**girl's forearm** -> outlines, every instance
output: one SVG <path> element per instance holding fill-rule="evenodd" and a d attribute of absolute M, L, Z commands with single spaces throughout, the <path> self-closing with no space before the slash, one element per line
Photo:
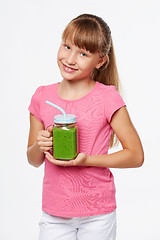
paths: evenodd
<path fill-rule="evenodd" d="M 43 164 L 44 160 L 44 153 L 40 151 L 38 146 L 36 141 L 33 145 L 28 147 L 27 150 L 27 154 L 28 162 L 35 167 L 38 167 Z"/>
<path fill-rule="evenodd" d="M 133 151 L 126 149 L 124 149 L 117 152 L 109 154 L 101 155 L 91 155 L 87 156 L 85 163 L 86 166 L 107 167 L 110 168 L 133 168 L 142 166 L 144 160 L 144 156 L 143 153 L 139 153 L 131 152 Z"/>

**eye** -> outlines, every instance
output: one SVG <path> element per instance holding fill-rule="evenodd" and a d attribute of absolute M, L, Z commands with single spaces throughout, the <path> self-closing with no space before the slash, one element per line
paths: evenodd
<path fill-rule="evenodd" d="M 87 57 L 87 54 L 83 52 L 81 52 L 81 56 L 86 57 Z"/>
<path fill-rule="evenodd" d="M 68 51 L 70 48 L 68 45 L 64 44 L 64 46 Z"/>

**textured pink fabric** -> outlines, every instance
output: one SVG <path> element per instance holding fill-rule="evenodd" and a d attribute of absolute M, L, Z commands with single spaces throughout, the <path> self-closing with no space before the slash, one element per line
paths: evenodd
<path fill-rule="evenodd" d="M 45 169 L 43 185 L 42 210 L 52 215 L 67 217 L 77 217 L 104 214 L 114 211 L 116 208 L 114 177 L 108 168 L 94 167 L 69 167 L 55 166 L 46 159 L 45 160 Z M 123 106 L 126 106 L 120 95 L 114 86 L 107 86 L 97 82 L 95 86 L 88 94 L 81 98 L 76 100 L 65 100 L 60 97 L 57 90 L 58 83 L 39 87 L 32 97 L 29 110 L 40 122 L 44 124 L 45 128 L 49 125 L 53 124 L 55 115 L 60 114 L 60 111 L 45 103 L 46 99 L 47 100 L 56 104 L 63 108 L 68 114 L 75 114 L 77 118 L 78 134 L 79 152 L 83 152 L 89 155 L 99 155 L 108 153 L 109 143 L 112 129 L 109 123 L 114 112 Z"/>

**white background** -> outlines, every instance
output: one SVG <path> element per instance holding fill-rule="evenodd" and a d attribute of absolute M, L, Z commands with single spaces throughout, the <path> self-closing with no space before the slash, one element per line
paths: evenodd
<path fill-rule="evenodd" d="M 124 92 L 123 96 L 132 120 L 141 138 L 145 154 L 145 163 L 141 168 L 131 169 L 111 169 L 115 177 L 117 192 L 116 196 L 118 205 L 117 214 L 118 225 L 117 240 L 160 240 L 159 218 L 160 212 L 160 174 L 159 139 L 160 132 L 159 125 L 160 119 L 159 108 L 160 100 L 159 85 L 160 77 L 159 73 L 160 39 L 159 27 L 160 17 L 160 2 L 155 0 L 136 0 L 132 1 L 124 0 L 98 0 L 64 1 L 42 0 L 0 0 L 0 89 L 1 129 L 0 186 L 0 240 L 34 240 L 38 239 L 38 224 L 41 213 L 41 195 L 43 175 L 43 166 L 37 169 L 27 164 L 26 152 L 29 128 L 29 116 L 28 107 L 32 95 L 38 86 L 62 81 L 56 61 L 56 57 L 61 38 L 62 31 L 71 19 L 82 13 L 91 13 L 100 16 L 107 22 L 111 29 L 119 73 Z"/>

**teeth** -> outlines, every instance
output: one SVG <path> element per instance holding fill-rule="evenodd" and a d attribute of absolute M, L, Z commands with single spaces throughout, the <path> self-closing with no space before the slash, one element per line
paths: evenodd
<path fill-rule="evenodd" d="M 72 69 L 67 67 L 66 66 L 66 70 L 71 71 L 72 71 Z"/>
<path fill-rule="evenodd" d="M 77 70 L 66 66 L 65 64 L 64 66 L 66 70 L 66 71 L 71 72 Z"/>

